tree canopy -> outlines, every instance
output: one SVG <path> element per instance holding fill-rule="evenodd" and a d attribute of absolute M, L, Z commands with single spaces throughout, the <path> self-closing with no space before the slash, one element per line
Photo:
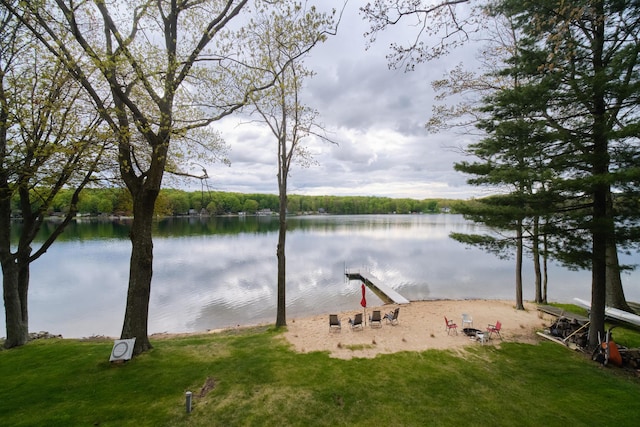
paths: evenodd
<path fill-rule="evenodd" d="M 483 95 L 475 124 L 488 136 L 468 149 L 479 161 L 458 163 L 455 168 L 471 175 L 470 184 L 501 186 L 509 195 L 489 199 L 483 208 L 468 211 L 480 221 L 499 224 L 498 218 L 523 221 L 529 218 L 534 254 L 538 249 L 538 236 L 544 235 L 545 251 L 568 266 L 591 269 L 593 275 L 590 344 L 595 346 L 598 334 L 603 332 L 607 270 L 613 262 L 607 254 L 609 248 L 637 246 L 638 226 L 638 165 L 630 163 L 629 159 L 637 159 L 640 152 L 638 102 L 640 91 L 640 75 L 638 34 L 640 11 L 636 1 L 589 1 L 574 2 L 505 0 L 494 2 L 486 11 L 493 16 L 505 19 L 511 24 L 516 41 L 498 72 L 500 76 L 510 78 L 510 85 L 496 86 Z"/>
<path fill-rule="evenodd" d="M 91 100 L 59 60 L 39 44 L 16 17 L 0 6 L 0 118 L 0 261 L 2 266 L 7 335 L 5 347 L 23 346 L 28 337 L 28 296 L 30 264 L 44 254 L 77 213 L 79 193 L 99 172 L 104 170 L 105 152 L 113 142 Z M 63 192 L 66 196 L 67 209 L 45 239 L 35 246 L 34 241 L 49 212 Z M 16 211 L 22 218 L 17 239 L 12 237 L 16 224 L 12 219 Z"/>
<path fill-rule="evenodd" d="M 274 76 L 256 71 L 253 57 L 260 52 L 245 49 L 257 32 L 243 32 L 243 28 L 255 27 L 258 19 L 271 19 L 268 13 L 260 17 L 252 16 L 248 0 L 204 1 L 157 1 L 151 0 L 78 2 L 67 0 L 45 0 L 26 2 L 3 0 L 3 4 L 66 69 L 85 90 L 116 141 L 119 176 L 131 195 L 133 218 L 131 233 L 132 252 L 127 304 L 121 338 L 136 338 L 134 354 L 151 348 L 147 332 L 147 322 L 153 259 L 152 228 L 155 207 L 166 169 L 179 172 L 179 152 L 190 157 L 216 151 L 219 146 L 215 132 L 207 133 L 210 125 L 244 107 L 251 96 L 273 85 Z M 295 5 L 293 0 L 261 1 L 256 3 L 278 15 L 280 5 Z"/>

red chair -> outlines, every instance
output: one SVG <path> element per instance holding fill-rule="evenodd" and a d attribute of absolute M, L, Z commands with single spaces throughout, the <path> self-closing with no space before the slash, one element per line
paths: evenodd
<path fill-rule="evenodd" d="M 452 329 L 454 331 L 457 336 L 457 324 L 454 323 L 454 322 L 447 319 L 445 315 L 444 318 L 446 325 L 447 334 L 449 335 Z"/>
<path fill-rule="evenodd" d="M 500 321 L 497 321 L 495 325 L 488 325 L 487 330 L 488 334 L 489 332 L 488 339 L 490 339 L 492 334 L 497 334 L 500 338 L 502 341 L 502 337 L 500 333 L 501 327 L 502 326 Z"/>

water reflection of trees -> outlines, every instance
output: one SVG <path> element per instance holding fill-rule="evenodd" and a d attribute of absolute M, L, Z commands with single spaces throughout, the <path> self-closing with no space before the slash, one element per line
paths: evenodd
<path fill-rule="evenodd" d="M 431 230 L 435 233 L 440 230 L 461 229 L 467 230 L 474 225 L 463 220 L 460 215 L 445 215 L 357 215 L 333 216 L 329 215 L 301 216 L 291 216 L 288 220 L 288 230 L 302 232 L 332 232 L 341 231 L 350 232 L 395 230 L 410 230 L 419 222 L 422 229 Z M 248 216 L 208 216 L 172 217 L 158 218 L 154 223 L 153 236 L 159 238 L 194 236 L 274 233 L 278 231 L 278 220 L 276 216 Z M 59 241 L 118 239 L 129 239 L 131 218 L 124 218 L 103 218 L 79 219 L 70 223 L 64 233 L 59 237 Z M 55 229 L 55 221 L 45 221 L 35 242 L 42 242 Z M 13 242 L 18 238 L 21 227 L 18 220 L 16 226 L 12 231 Z"/>

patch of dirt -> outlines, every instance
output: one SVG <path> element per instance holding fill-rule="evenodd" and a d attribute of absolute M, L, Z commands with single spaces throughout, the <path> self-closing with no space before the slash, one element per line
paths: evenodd
<path fill-rule="evenodd" d="M 197 395 L 200 399 L 206 396 L 210 391 L 214 389 L 216 384 L 215 379 L 208 377 Z"/>

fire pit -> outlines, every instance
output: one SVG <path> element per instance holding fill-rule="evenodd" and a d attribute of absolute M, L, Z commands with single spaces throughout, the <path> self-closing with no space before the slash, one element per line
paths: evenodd
<path fill-rule="evenodd" d="M 483 331 L 473 328 L 465 328 L 462 330 L 464 334 L 470 337 L 477 337 L 475 336 L 479 333 L 482 333 Z"/>

